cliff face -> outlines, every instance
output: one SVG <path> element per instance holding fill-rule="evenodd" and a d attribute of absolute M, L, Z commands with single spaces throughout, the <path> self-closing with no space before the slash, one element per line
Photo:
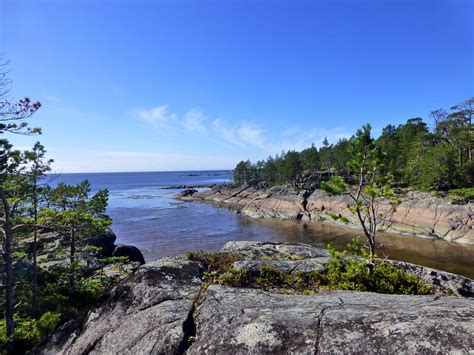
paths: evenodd
<path fill-rule="evenodd" d="M 390 295 L 364 292 L 328 291 L 310 295 L 281 294 L 274 290 L 264 291 L 259 289 L 226 287 L 214 284 L 204 289 L 202 278 L 206 268 L 202 263 L 181 257 L 162 259 L 142 266 L 135 274 L 119 283 L 102 303 L 83 320 L 65 325 L 41 351 L 48 354 L 113 354 L 238 354 L 261 353 L 328 353 L 337 352 L 374 353 L 466 353 L 474 349 L 474 298 L 474 285 L 471 279 L 415 265 L 403 263 L 406 270 L 415 274 L 431 285 L 469 297 L 458 297 L 439 295 L 416 296 Z M 301 270 L 310 271 L 323 269 L 327 259 L 327 251 L 309 245 L 255 242 L 228 242 L 221 252 L 242 256 L 243 260 L 235 262 L 233 267 L 237 269 L 244 266 L 250 270 L 269 264 L 287 274 Z"/>
<path fill-rule="evenodd" d="M 183 195 L 180 199 L 208 201 L 234 208 L 242 213 L 252 217 L 261 218 L 276 218 L 294 220 L 300 219 L 304 220 L 325 221 L 341 224 L 333 219 L 331 215 L 339 215 L 345 217 L 348 221 L 347 226 L 358 228 L 359 224 L 357 217 L 346 208 L 351 201 L 347 196 L 330 196 L 323 191 L 317 189 L 312 193 L 305 191 L 299 193 L 289 190 L 281 189 L 257 190 L 251 187 L 231 188 L 217 186 L 210 190 L 190 193 Z M 474 244 L 474 205 L 453 205 L 445 200 L 433 197 L 429 193 L 412 192 L 403 198 L 395 213 L 392 214 L 385 225 L 380 227 L 382 231 L 442 239 L 459 243 Z"/>

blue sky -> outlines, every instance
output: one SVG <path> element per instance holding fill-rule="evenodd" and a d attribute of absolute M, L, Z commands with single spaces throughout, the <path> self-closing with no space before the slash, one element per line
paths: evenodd
<path fill-rule="evenodd" d="M 28 96 L 44 103 L 32 122 L 45 131 L 39 138 L 55 161 L 54 170 L 61 172 L 186 170 L 232 168 L 241 159 L 260 159 L 284 150 L 305 148 L 313 142 L 319 145 L 326 135 L 331 142 L 351 134 L 364 123 L 371 122 L 377 132 L 388 123 L 399 124 L 416 115 L 426 118 L 431 110 L 455 104 L 474 95 L 474 7 L 472 1 L 365 1 L 225 1 L 42 1 L 0 0 L 0 49 L 11 61 L 11 77 L 14 81 L 14 97 Z M 21 147 L 30 147 L 36 141 L 36 137 L 13 137 L 12 142 Z"/>

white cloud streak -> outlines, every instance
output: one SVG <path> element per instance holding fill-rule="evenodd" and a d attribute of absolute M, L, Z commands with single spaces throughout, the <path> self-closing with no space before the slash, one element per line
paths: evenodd
<path fill-rule="evenodd" d="M 179 128 L 183 128 L 190 132 L 215 138 L 219 141 L 240 147 L 250 147 L 257 148 L 267 154 L 275 154 L 285 150 L 301 150 L 306 148 L 313 143 L 318 147 L 322 146 L 322 142 L 326 137 L 331 143 L 335 143 L 342 138 L 348 138 L 351 136 L 342 126 L 334 129 L 302 129 L 296 126 L 290 127 L 281 132 L 275 138 L 275 133 L 267 130 L 261 125 L 250 122 L 242 121 L 239 123 L 229 124 L 229 122 L 221 118 L 210 120 L 199 107 L 192 108 L 181 117 L 174 113 L 168 113 L 168 105 L 162 105 L 150 109 L 136 110 L 135 116 L 146 122 L 154 126 L 162 124 L 172 124 Z"/>
<path fill-rule="evenodd" d="M 183 125 L 186 129 L 200 133 L 202 133 L 206 132 L 206 129 L 204 125 L 206 118 L 200 108 L 193 108 L 187 112 L 184 118 Z"/>
<path fill-rule="evenodd" d="M 148 109 L 143 109 L 134 111 L 134 115 L 140 119 L 154 126 L 164 123 L 167 123 L 176 120 L 176 113 L 167 114 L 167 109 L 168 105 L 163 105 L 152 108 Z"/>

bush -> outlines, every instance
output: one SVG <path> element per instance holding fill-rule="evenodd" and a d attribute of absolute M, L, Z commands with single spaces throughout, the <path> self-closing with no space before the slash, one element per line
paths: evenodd
<path fill-rule="evenodd" d="M 45 312 L 39 320 L 32 319 L 22 320 L 16 319 L 15 336 L 15 341 L 13 345 L 12 353 L 23 353 L 41 343 L 52 334 L 59 324 L 60 320 L 60 314 L 57 312 Z M 7 352 L 7 346 L 6 327 L 5 320 L 0 321 L 0 348 L 3 353 Z"/>
<path fill-rule="evenodd" d="M 448 199 L 453 203 L 460 204 L 464 204 L 469 202 L 474 201 L 474 188 L 461 188 L 459 189 L 453 189 L 449 190 L 448 195 Z"/>
<path fill-rule="evenodd" d="M 257 288 L 267 290 L 273 289 L 285 293 L 311 294 L 321 290 L 334 289 L 374 292 L 392 294 L 428 294 L 432 292 L 431 287 L 425 284 L 413 275 L 409 274 L 393 265 L 382 261 L 376 261 L 374 266 L 366 263 L 367 253 L 357 238 L 348 245 L 349 251 L 355 256 L 348 256 L 348 251 L 338 252 L 332 247 L 328 245 L 328 250 L 331 256 L 324 271 L 296 272 L 288 274 L 270 266 L 262 266 L 260 270 L 234 269 L 232 264 L 238 260 L 242 260 L 241 256 L 228 254 L 199 252 L 187 254 L 189 259 L 204 263 L 208 268 L 203 277 L 202 289 L 204 290 L 212 283 L 235 287 Z"/>
<path fill-rule="evenodd" d="M 61 314 L 58 312 L 53 312 L 50 311 L 46 312 L 41 316 L 37 322 L 37 326 L 42 337 L 45 338 L 51 336 L 58 326 L 60 322 L 61 318 Z"/>

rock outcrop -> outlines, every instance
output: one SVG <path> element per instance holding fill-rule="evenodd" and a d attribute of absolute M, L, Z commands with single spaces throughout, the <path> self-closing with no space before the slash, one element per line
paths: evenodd
<path fill-rule="evenodd" d="M 89 314 L 86 320 L 76 329 L 71 333 L 71 328 L 64 331 L 70 333 L 67 337 L 61 329 L 42 352 L 48 354 L 169 354 L 182 353 L 186 350 L 188 343 L 188 338 L 193 336 L 195 332 L 193 316 L 194 308 L 194 300 L 198 295 L 201 281 L 199 277 L 203 269 L 201 264 L 180 258 L 167 258 L 141 266 L 135 274 L 123 281 L 112 290 L 101 306 Z"/>
<path fill-rule="evenodd" d="M 93 246 L 98 248 L 101 257 L 122 256 L 129 257 L 129 261 L 144 264 L 145 262 L 143 255 L 139 249 L 133 246 L 120 244 L 120 245 L 115 244 L 117 238 L 114 232 L 109 228 L 104 234 L 92 237 L 80 242 L 83 244 Z M 67 246 L 69 242 L 67 238 L 64 238 L 53 232 L 41 234 L 38 244 L 38 253 L 40 261 L 44 260 L 60 246 Z"/>
<path fill-rule="evenodd" d="M 128 245 L 124 245 L 120 244 L 120 245 L 116 246 L 112 254 L 112 256 L 117 257 L 127 257 L 130 262 L 137 262 L 141 264 L 141 265 L 145 264 L 145 261 L 143 255 L 139 249 L 137 247 Z"/>
<path fill-rule="evenodd" d="M 197 309 L 198 316 L 196 320 L 196 340 L 189 350 L 189 354 L 310 353 L 360 353 L 367 354 L 390 353 L 446 353 L 456 351 L 467 351 L 474 348 L 474 341 L 472 335 L 474 324 L 474 316 L 473 303 L 464 299 L 435 298 L 426 296 L 416 296 L 385 295 L 359 292 L 330 292 L 308 296 L 275 294 L 253 289 L 238 289 L 212 285 L 207 291 L 205 300 Z"/>
<path fill-rule="evenodd" d="M 256 289 L 235 288 L 216 285 L 203 288 L 202 277 L 206 266 L 183 257 L 162 259 L 142 266 L 135 274 L 119 283 L 99 306 L 84 319 L 65 324 L 41 352 L 47 354 L 119 353 L 124 354 L 237 354 L 260 353 L 331 353 L 338 352 L 361 353 L 466 353 L 474 350 L 474 298 L 447 296 L 417 296 L 387 295 L 363 292 L 333 291 L 307 295 L 292 295 Z M 327 255 L 325 251 L 312 246 L 256 242 L 229 242 L 220 253 L 241 255 L 244 259 L 233 264 L 235 268 L 246 262 L 249 266 L 264 262 L 280 263 L 282 269 L 292 272 L 292 267 L 305 266 L 309 271 L 323 266 Z"/>
<path fill-rule="evenodd" d="M 345 225 L 356 228 L 360 225 L 356 216 L 349 211 L 347 205 L 351 202 L 347 196 L 330 196 L 321 190 L 307 190 L 297 191 L 291 188 L 276 187 L 269 189 L 256 189 L 250 186 L 235 188 L 217 186 L 212 189 L 194 193 L 179 198 L 190 201 L 206 201 L 233 208 L 246 215 L 258 218 L 276 218 L 290 220 L 301 220 L 326 221 L 337 224 L 345 224 L 338 220 L 334 220 L 333 216 L 341 216 L 348 221 Z M 474 204 L 460 205 L 453 205 L 443 199 L 433 197 L 428 193 L 412 192 L 404 196 L 400 205 L 387 221 L 386 225 L 381 226 L 384 231 L 388 232 L 443 239 L 450 241 L 468 244 L 474 244 Z"/>

